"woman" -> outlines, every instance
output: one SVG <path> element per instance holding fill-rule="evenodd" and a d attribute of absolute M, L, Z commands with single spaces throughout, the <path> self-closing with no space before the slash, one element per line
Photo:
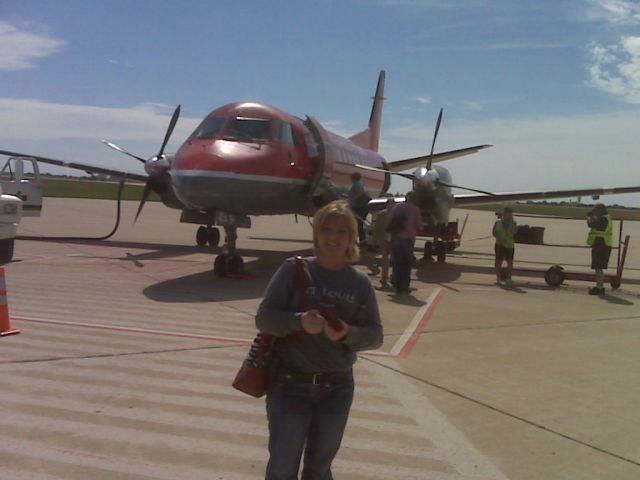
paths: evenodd
<path fill-rule="evenodd" d="M 377 348 L 382 344 L 383 334 L 374 290 L 367 276 L 350 265 L 358 256 L 356 219 L 345 202 L 335 201 L 319 210 L 313 220 L 313 237 L 316 256 L 304 259 L 310 280 L 305 302 L 294 285 L 295 262 L 286 261 L 271 279 L 256 317 L 256 326 L 262 332 L 278 337 L 273 350 L 273 379 L 267 393 L 266 405 L 269 428 L 269 461 L 266 473 L 266 480 L 297 480 L 301 458 L 304 450 L 303 480 L 332 480 L 331 464 L 339 448 L 352 402 L 354 385 L 352 371 L 357 351 Z M 302 303 L 308 303 L 307 311 L 299 311 Z"/>

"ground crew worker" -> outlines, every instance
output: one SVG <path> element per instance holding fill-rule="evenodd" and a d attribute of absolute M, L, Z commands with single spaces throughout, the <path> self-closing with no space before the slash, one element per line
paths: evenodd
<path fill-rule="evenodd" d="M 605 293 L 604 282 L 604 271 L 608 266 L 611 251 L 613 242 L 613 222 L 604 204 L 597 204 L 588 216 L 587 223 L 590 229 L 587 240 L 587 244 L 591 247 L 591 268 L 595 270 L 596 280 L 596 286 L 589 289 L 589 295 L 602 295 Z"/>
<path fill-rule="evenodd" d="M 517 229 L 517 225 L 513 219 L 513 209 L 509 207 L 505 207 L 502 214 L 502 218 L 496 221 L 493 228 L 493 235 L 495 238 L 495 268 L 498 285 L 505 285 L 511 287 L 515 285 L 512 279 L 512 275 L 515 245 L 515 233 Z M 503 281 L 502 270 L 502 265 L 505 260 L 507 265 Z"/>
<path fill-rule="evenodd" d="M 361 174 L 358 172 L 354 172 L 351 176 L 352 185 L 348 193 L 348 204 L 349 206 L 356 216 L 356 219 L 358 223 L 358 232 L 360 245 L 364 243 L 366 238 L 364 227 L 364 222 L 369 212 L 369 202 L 371 198 L 367 192 L 363 183 Z"/>

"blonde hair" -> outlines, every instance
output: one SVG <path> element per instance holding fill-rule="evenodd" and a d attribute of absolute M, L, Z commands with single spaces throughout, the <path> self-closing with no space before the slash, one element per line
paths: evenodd
<path fill-rule="evenodd" d="M 360 256 L 357 243 L 358 237 L 358 227 L 356 219 L 353 213 L 345 201 L 338 200 L 330 203 L 318 210 L 315 214 L 313 220 L 313 238 L 314 248 L 317 252 L 318 247 L 317 242 L 318 235 L 320 230 L 330 217 L 339 217 L 345 219 L 349 233 L 349 245 L 346 254 L 346 261 L 350 263 L 358 260 Z"/>

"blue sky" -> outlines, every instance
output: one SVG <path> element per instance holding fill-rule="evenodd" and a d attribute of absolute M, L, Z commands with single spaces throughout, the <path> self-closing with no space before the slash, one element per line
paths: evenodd
<path fill-rule="evenodd" d="M 171 110 L 180 102 L 183 114 L 170 146 L 175 149 L 206 113 L 223 104 L 242 99 L 263 100 L 298 116 L 313 115 L 339 133 L 354 133 L 366 124 L 377 73 L 384 68 L 388 74 L 381 151 L 390 160 L 423 153 L 429 145 L 438 108 L 446 108 L 437 150 L 457 148 L 477 143 L 493 143 L 495 148 L 448 164 L 456 182 L 494 191 L 530 190 L 640 184 L 640 2 L 623 0 L 492 1 L 486 0 L 149 1 L 3 1 L 0 5 L 0 147 L 139 171 L 140 165 L 103 147 L 97 140 L 105 137 L 147 157 L 158 149 Z M 640 196 L 622 196 L 611 200 L 640 206 Z"/>

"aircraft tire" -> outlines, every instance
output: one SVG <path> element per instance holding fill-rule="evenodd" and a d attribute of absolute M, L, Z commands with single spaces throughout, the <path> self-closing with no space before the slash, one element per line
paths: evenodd
<path fill-rule="evenodd" d="M 440 241 L 439 240 L 436 244 L 435 249 L 436 254 L 438 263 L 444 263 L 446 259 L 446 246 L 444 242 Z"/>
<path fill-rule="evenodd" d="M 232 274 L 237 275 L 244 273 L 244 262 L 241 256 L 237 255 L 233 255 L 233 256 L 229 258 L 227 265 L 227 271 Z"/>
<path fill-rule="evenodd" d="M 215 258 L 213 270 L 215 275 L 219 277 L 225 277 L 228 271 L 228 266 L 229 260 L 228 256 L 224 254 L 220 254 Z"/>
<path fill-rule="evenodd" d="M 208 236 L 208 232 L 206 227 L 202 226 L 201 226 L 197 229 L 196 236 L 196 242 L 198 246 L 204 246 L 207 244 Z"/>
<path fill-rule="evenodd" d="M 429 241 L 426 241 L 424 247 L 424 259 L 429 262 L 433 260 L 432 259 L 434 251 L 434 247 L 433 242 Z"/>
<path fill-rule="evenodd" d="M 0 265 L 4 265 L 10 263 L 12 259 L 14 251 L 14 238 L 8 239 L 0 240 Z"/>
<path fill-rule="evenodd" d="M 545 281 L 549 286 L 554 287 L 558 287 L 564 282 L 565 276 L 562 266 L 555 265 L 550 267 L 545 274 Z"/>
<path fill-rule="evenodd" d="M 216 247 L 219 245 L 221 236 L 218 228 L 213 227 L 207 231 L 207 240 L 210 246 L 212 247 Z"/>

